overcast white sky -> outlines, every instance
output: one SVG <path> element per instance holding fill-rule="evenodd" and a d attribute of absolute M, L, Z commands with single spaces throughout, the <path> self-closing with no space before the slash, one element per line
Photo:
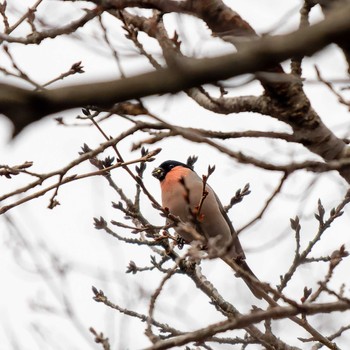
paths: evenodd
<path fill-rule="evenodd" d="M 144 248 L 127 246 L 93 228 L 93 217 L 103 216 L 107 221 L 122 219 L 122 215 L 111 207 L 111 202 L 120 200 L 102 177 L 72 183 L 61 188 L 58 197 L 61 205 L 52 210 L 47 209 L 50 194 L 11 210 L 6 217 L 0 218 L 1 245 L 0 264 L 1 287 L 0 294 L 0 349 L 34 349 L 68 349 L 99 348 L 87 330 L 91 326 L 105 333 L 110 339 L 114 349 L 139 349 L 149 343 L 143 332 L 144 325 L 129 319 L 92 300 L 91 285 L 102 289 L 113 302 L 139 312 L 147 312 L 149 297 L 162 277 L 155 272 L 146 272 L 142 275 L 128 275 L 124 273 L 130 259 L 140 266 L 149 265 L 150 250 Z M 249 264 L 259 278 L 274 284 L 289 266 L 294 252 L 293 235 L 289 229 L 289 218 L 304 214 L 302 242 L 307 242 L 318 229 L 312 217 L 320 197 L 328 209 L 339 203 L 347 187 L 337 174 L 320 175 L 311 193 L 303 200 L 303 193 L 314 176 L 310 174 L 300 172 L 291 178 L 279 199 L 273 203 L 264 220 L 245 232 L 241 237 Z M 197 173 L 205 173 L 208 165 L 215 164 L 217 169 L 211 179 L 211 184 L 225 205 L 237 189 L 249 182 L 253 193 L 229 213 L 235 227 L 241 227 L 259 212 L 281 175 L 239 165 L 206 146 L 187 142 L 177 138 L 160 143 L 163 150 L 154 163 L 149 164 L 145 176 L 145 182 L 156 198 L 160 198 L 159 185 L 150 174 L 152 168 L 167 159 L 186 160 L 189 155 L 198 154 Z M 68 69 L 74 62 L 81 61 L 86 73 L 69 78 L 52 86 L 115 78 L 120 75 L 102 38 L 96 22 L 79 31 L 80 38 L 75 40 L 65 37 L 45 41 L 39 46 L 10 45 L 11 51 L 20 67 L 39 83 L 44 83 Z M 70 124 L 81 110 L 72 110 L 53 115 L 25 129 L 14 141 L 10 141 L 11 125 L 5 117 L 0 117 L 0 164 L 19 164 L 25 161 L 34 161 L 33 171 L 42 173 L 58 169 L 77 157 L 81 146 L 86 142 L 92 149 L 104 141 L 100 133 L 92 127 L 61 127 L 54 121 L 54 117 L 63 117 Z M 247 129 L 285 131 L 287 127 L 269 118 L 251 114 L 220 116 L 201 109 L 183 94 L 148 98 L 143 101 L 153 112 L 162 118 L 184 126 L 194 125 L 209 129 L 238 131 Z M 174 327 L 195 329 L 221 318 L 202 295 L 183 277 L 178 276 L 168 284 L 158 302 L 156 317 L 160 320 L 170 320 Z M 237 0 L 227 2 L 261 34 L 279 28 L 274 34 L 287 32 L 296 27 L 301 0 Z M 187 48 L 187 53 L 201 56 L 225 53 L 232 48 L 212 38 L 201 22 L 190 17 L 166 16 L 168 28 L 177 28 Z M 314 107 L 326 123 L 340 137 L 349 133 L 348 112 L 323 85 L 306 82 L 305 89 Z M 237 140 L 224 142 L 233 148 L 273 162 L 317 158 L 304 151 L 302 147 L 263 141 Z M 241 281 L 222 277 L 231 274 L 220 262 L 212 261 L 203 263 L 203 268 L 222 293 L 243 312 L 249 310 L 251 297 Z M 303 76 L 315 80 L 314 64 L 318 65 L 326 78 L 344 78 L 346 70 L 344 58 L 334 46 L 305 61 Z M 38 14 L 50 23 L 63 24 L 80 15 L 81 9 L 89 4 L 45 0 Z M 104 15 L 106 25 L 112 24 L 111 37 L 116 47 L 126 54 L 121 64 L 129 76 L 151 68 L 144 60 L 133 56 L 135 52 L 126 49 L 127 42 L 116 22 Z M 325 256 L 344 243 L 349 245 L 349 215 L 347 209 L 344 217 L 335 224 L 315 251 Z M 310 275 L 323 276 L 325 266 L 312 271 L 305 268 L 287 292 L 299 296 Z M 101 125 L 107 133 L 114 136 L 129 126 L 128 122 L 114 118 Z M 11 180 L 0 178 L 1 194 L 28 182 L 29 178 L 22 175 Z M 115 170 L 112 177 L 132 196 L 135 184 L 120 170 Z M 72 325 L 59 308 L 68 294 L 77 317 Z M 67 279 L 59 279 L 52 271 L 53 257 L 72 270 Z M 14 15 L 13 21 L 35 1 L 9 0 Z M 231 95 L 257 94 L 262 89 L 254 83 L 230 90 Z M 131 143 L 141 136 L 135 135 L 134 139 L 120 145 L 126 159 L 138 158 L 139 152 L 130 152 Z M 339 285 L 350 266 L 345 261 L 334 276 L 334 287 Z M 282 332 L 284 340 L 300 346 L 293 332 Z M 161 224 L 163 219 L 146 205 L 148 216 L 156 223 Z M 0 73 L 0 82 L 23 83 Z M 92 165 L 84 164 L 73 172 L 93 171 Z M 0 50 L 0 66 L 9 67 L 4 53 Z M 37 273 L 35 263 L 48 275 L 46 281 Z M 23 35 L 29 27 L 22 25 L 13 35 Z M 156 52 L 157 44 L 145 38 L 145 44 Z M 313 10 L 312 21 L 320 19 L 319 10 Z M 15 229 L 7 222 L 10 218 L 16 225 Z M 306 335 L 299 329 L 298 337 Z M 335 330 L 339 320 L 334 318 Z"/>

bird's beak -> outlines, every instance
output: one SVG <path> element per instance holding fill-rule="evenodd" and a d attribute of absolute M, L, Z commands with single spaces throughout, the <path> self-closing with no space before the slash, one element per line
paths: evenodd
<path fill-rule="evenodd" d="M 164 170 L 162 168 L 159 167 L 155 168 L 152 172 L 152 176 L 153 176 L 158 179 L 160 180 L 163 176 L 164 174 Z"/>

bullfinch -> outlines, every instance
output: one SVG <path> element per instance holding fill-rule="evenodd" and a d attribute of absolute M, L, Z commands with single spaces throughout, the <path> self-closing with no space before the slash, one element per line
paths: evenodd
<path fill-rule="evenodd" d="M 255 278 L 256 277 L 245 261 L 245 255 L 237 235 L 228 216 L 223 207 L 218 197 L 209 185 L 203 186 L 203 179 L 198 176 L 193 170 L 191 166 L 174 160 L 169 160 L 164 162 L 158 167 L 153 170 L 152 175 L 160 181 L 163 208 L 167 208 L 172 215 L 179 218 L 184 225 L 175 225 L 175 231 L 188 243 L 196 239 L 194 232 L 201 235 L 204 239 L 210 250 L 216 250 L 219 256 L 233 259 L 241 268 L 246 273 Z M 261 291 L 252 284 L 249 278 L 246 277 L 244 273 L 236 274 L 243 279 L 256 297 L 261 299 Z M 203 188 L 206 194 L 203 196 Z"/>

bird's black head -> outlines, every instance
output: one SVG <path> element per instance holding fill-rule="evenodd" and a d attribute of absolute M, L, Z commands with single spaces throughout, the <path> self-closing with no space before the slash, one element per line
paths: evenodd
<path fill-rule="evenodd" d="M 152 175 L 156 178 L 161 181 L 164 180 L 165 177 L 167 173 L 177 166 L 180 166 L 191 169 L 191 167 L 186 164 L 173 160 L 169 160 L 164 162 L 159 166 L 152 171 Z"/>

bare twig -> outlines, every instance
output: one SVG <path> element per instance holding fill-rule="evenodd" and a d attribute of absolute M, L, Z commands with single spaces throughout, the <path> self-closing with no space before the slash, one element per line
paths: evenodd
<path fill-rule="evenodd" d="M 264 214 L 276 196 L 281 192 L 283 185 L 287 179 L 289 175 L 286 171 L 280 181 L 278 185 L 274 191 L 271 195 L 267 200 L 264 206 L 258 215 L 257 215 L 251 220 L 241 228 L 237 230 L 237 234 L 238 234 L 249 227 L 262 218 Z"/>
<path fill-rule="evenodd" d="M 347 106 L 350 111 L 350 101 L 346 101 L 342 95 L 336 91 L 336 90 L 331 82 L 324 79 L 321 74 L 320 70 L 316 65 L 314 66 L 317 76 L 318 80 L 328 87 L 331 92 L 335 95 L 340 103 Z"/>

